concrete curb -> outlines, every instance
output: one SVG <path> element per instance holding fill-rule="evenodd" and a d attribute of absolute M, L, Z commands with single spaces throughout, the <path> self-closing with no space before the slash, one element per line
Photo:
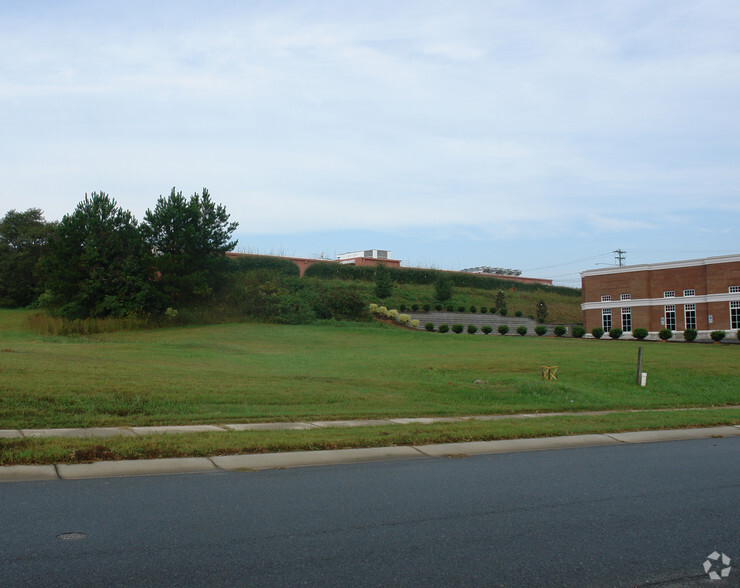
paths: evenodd
<path fill-rule="evenodd" d="M 420 446 L 407 446 L 241 455 L 194 458 L 178 458 L 100 462 L 86 464 L 28 465 L 0 466 L 0 482 L 23 482 L 82 479 L 223 471 L 247 471 L 396 460 L 460 457 L 479 455 L 614 445 L 701 439 L 717 437 L 740 437 L 740 425 L 733 426 L 604 434 L 443 444 Z"/>

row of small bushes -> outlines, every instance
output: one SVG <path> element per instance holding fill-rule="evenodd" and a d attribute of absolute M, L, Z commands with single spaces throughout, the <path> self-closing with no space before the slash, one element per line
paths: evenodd
<path fill-rule="evenodd" d="M 456 307 L 452 304 L 443 305 L 438 303 L 434 305 L 434 309 L 439 312 L 445 310 L 448 312 L 458 312 L 463 313 L 465 312 L 487 314 L 485 313 L 496 314 L 497 312 L 502 316 L 507 316 L 508 312 L 507 308 L 498 309 L 495 307 L 490 307 L 483 306 L 479 308 L 474 305 L 469 307 L 461 306 Z M 404 312 L 410 309 L 413 313 L 422 310 L 429 313 L 432 309 L 432 304 L 426 304 L 421 305 L 415 303 L 409 307 L 404 304 L 399 305 L 399 311 Z M 520 310 L 514 311 L 514 316 L 518 317 L 522 317 L 524 313 Z M 531 314 L 528 318 L 535 319 Z"/>
<path fill-rule="evenodd" d="M 373 314 L 399 322 L 400 324 L 414 328 L 418 328 L 421 322 L 417 319 L 412 319 L 408 314 L 400 313 L 395 309 L 389 309 L 384 306 L 380 306 L 376 304 L 371 304 L 369 307 L 369 311 Z"/>
<path fill-rule="evenodd" d="M 697 338 L 698 334 L 697 329 L 687 329 L 683 332 L 684 340 L 688 342 L 692 342 Z M 648 330 L 644 328 L 637 328 L 633 330 L 632 334 L 635 339 L 644 340 L 649 334 Z M 726 332 L 721 330 L 711 331 L 710 336 L 713 341 L 718 342 L 722 340 L 726 337 Z M 673 334 L 672 330 L 664 328 L 658 332 L 658 336 L 661 340 L 666 341 L 672 338 Z M 613 339 L 618 339 L 623 335 L 623 330 L 619 328 L 611 328 L 608 334 Z M 591 333 L 596 339 L 600 339 L 605 333 L 604 328 L 598 327 L 593 329 Z M 740 331 L 738 331 L 738 339 L 740 339 Z"/>

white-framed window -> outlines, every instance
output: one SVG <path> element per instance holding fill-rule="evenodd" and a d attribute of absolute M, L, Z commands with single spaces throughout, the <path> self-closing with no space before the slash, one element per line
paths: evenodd
<path fill-rule="evenodd" d="M 695 289 L 687 289 L 683 291 L 683 296 L 687 297 L 691 296 L 695 296 Z"/>
<path fill-rule="evenodd" d="M 740 286 L 730 286 L 729 289 L 729 293 L 740 293 Z"/>
<path fill-rule="evenodd" d="M 620 299 L 621 301 L 630 300 L 631 300 L 631 294 L 621 294 Z"/>
<path fill-rule="evenodd" d="M 665 305 L 665 328 L 672 331 L 676 330 L 676 309 L 675 305 Z"/>
<path fill-rule="evenodd" d="M 631 307 L 622 307 L 621 312 L 622 330 L 625 332 L 631 332 L 632 330 L 631 311 Z"/>
<path fill-rule="evenodd" d="M 735 329 L 740 329 L 740 301 L 730 301 L 730 328 Z"/>
<path fill-rule="evenodd" d="M 685 329 L 696 329 L 696 305 L 692 303 L 693 304 L 684 304 Z"/>
<path fill-rule="evenodd" d="M 602 295 L 601 297 L 601 301 L 603 302 L 607 302 L 611 301 L 611 295 Z"/>
<path fill-rule="evenodd" d="M 602 327 L 606 333 L 612 328 L 612 309 L 611 308 L 607 309 L 602 309 Z"/>
<path fill-rule="evenodd" d="M 670 298 L 675 297 L 675 291 L 664 291 L 664 298 Z"/>

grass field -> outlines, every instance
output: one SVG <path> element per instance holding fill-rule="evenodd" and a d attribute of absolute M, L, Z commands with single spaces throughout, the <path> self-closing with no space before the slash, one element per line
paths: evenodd
<path fill-rule="evenodd" d="M 718 407 L 740 404 L 740 346 L 643 342 L 643 370 L 648 373 L 648 387 L 635 386 L 637 342 L 414 332 L 384 325 L 341 323 L 305 326 L 234 324 L 113 333 L 87 338 L 44 337 L 28 330 L 26 311 L 0 311 L 0 428 L 32 428 L 252 422 L 495 414 L 533 412 Z M 306 435 L 286 431 L 260 445 L 254 433 L 195 436 L 192 441 L 159 438 L 157 442 L 138 440 L 139 448 L 111 454 L 149 456 L 166 455 L 202 438 L 221 439 L 190 450 L 216 452 L 235 443 L 252 452 L 274 447 L 354 446 L 361 437 L 363 445 L 408 438 L 409 432 L 373 430 Z M 627 414 L 618 423 L 578 416 L 581 428 L 623 430 L 631 428 L 740 423 L 740 410 L 682 412 L 680 417 L 653 414 L 652 420 Z M 503 424 L 472 424 L 450 426 L 436 425 L 416 434 L 436 439 L 497 438 Z M 3 441 L 0 463 L 35 462 L 34 450 L 50 442 L 28 440 Z M 552 416 L 539 434 L 562 434 L 573 430 L 573 424 Z M 559 366 L 558 382 L 542 382 L 539 371 L 542 364 Z M 536 430 L 512 422 L 505 433 L 536 434 Z M 106 446 L 137 446 L 133 440 L 104 441 Z M 74 443 L 79 450 L 90 441 L 51 442 L 57 448 Z"/>

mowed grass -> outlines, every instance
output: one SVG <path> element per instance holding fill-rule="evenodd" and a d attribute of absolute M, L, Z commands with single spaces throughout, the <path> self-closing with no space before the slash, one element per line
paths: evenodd
<path fill-rule="evenodd" d="M 643 342 L 643 370 L 649 373 L 646 389 L 634 384 L 638 342 L 425 333 L 374 324 L 331 323 L 323 325 L 291 326 L 246 323 L 113 333 L 89 337 L 45 337 L 32 332 L 26 326 L 28 311 L 0 311 L 0 428 L 32 428 L 252 422 L 467 415 L 619 409 L 726 406 L 740 404 L 740 346 Z M 540 365 L 558 365 L 559 381 L 542 382 Z"/>

